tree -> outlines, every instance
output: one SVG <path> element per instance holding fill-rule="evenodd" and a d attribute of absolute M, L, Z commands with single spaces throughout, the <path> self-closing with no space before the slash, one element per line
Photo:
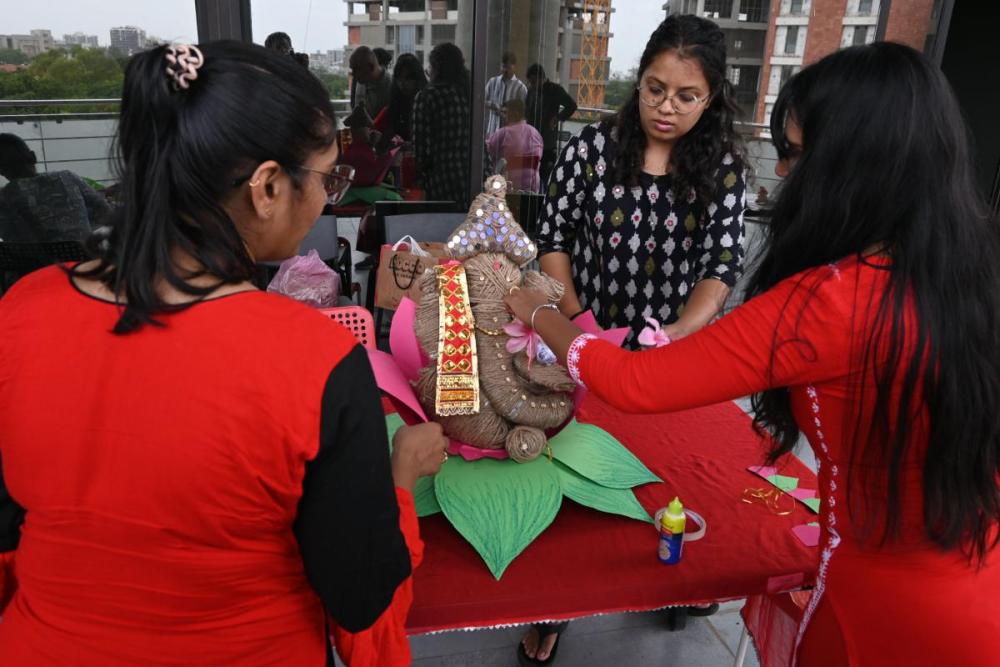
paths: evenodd
<path fill-rule="evenodd" d="M 29 63 L 30 58 L 19 50 L 11 49 L 0 49 L 0 64 L 6 64 L 19 65 Z"/>
<path fill-rule="evenodd" d="M 614 73 L 606 85 L 605 92 L 605 106 L 611 108 L 617 108 L 621 107 L 632 93 L 636 82 L 638 72 L 636 68 L 632 68 L 629 72 L 625 73 L 619 72 Z"/>
<path fill-rule="evenodd" d="M 43 53 L 34 58 L 26 69 L 12 73 L 0 73 L 0 98 L 13 99 L 61 99 L 116 98 L 120 96 L 123 77 L 122 65 L 103 50 L 75 46 L 69 50 L 54 50 Z M 92 105 L 75 109 L 96 111 L 112 110 L 116 107 Z M 34 108 L 24 112 L 38 113 L 42 110 Z M 45 109 L 45 111 L 57 111 L 57 109 Z"/>
<path fill-rule="evenodd" d="M 326 88 L 331 99 L 346 99 L 349 95 L 349 89 L 348 78 L 346 75 L 335 73 L 321 67 L 318 67 L 311 70 L 314 75 L 321 81 Z"/>

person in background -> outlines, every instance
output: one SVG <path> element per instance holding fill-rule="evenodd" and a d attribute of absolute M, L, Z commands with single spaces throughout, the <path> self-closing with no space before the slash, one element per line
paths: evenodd
<path fill-rule="evenodd" d="M 515 71 L 517 61 L 515 53 L 507 51 L 502 54 L 500 74 L 488 80 L 485 91 L 486 119 L 485 135 L 489 137 L 503 125 L 504 104 L 509 100 L 514 98 L 524 100 L 527 93 L 527 89 L 524 83 L 517 78 Z"/>
<path fill-rule="evenodd" d="M 23 243 L 41 243 L 67 241 L 84 242 L 93 230 L 107 223 L 111 213 L 111 207 L 106 198 L 89 185 L 84 179 L 69 171 L 60 171 L 37 174 L 36 155 L 19 136 L 11 134 L 0 134 L 0 174 L 10 182 L 0 191 L 0 241 Z"/>
<path fill-rule="evenodd" d="M 353 110 L 362 105 L 371 118 L 376 117 L 381 110 L 389 105 L 391 97 L 391 76 L 380 64 L 373 50 L 366 46 L 360 46 L 351 53 L 349 60 L 352 79 L 352 86 L 351 105 Z"/>
<path fill-rule="evenodd" d="M 698 330 L 716 317 L 742 270 L 745 176 L 740 141 L 733 124 L 738 110 L 731 85 L 725 77 L 726 50 L 723 32 L 711 21 L 691 15 L 671 15 L 650 36 L 639 62 L 637 86 L 616 117 L 587 126 L 569 141 L 549 180 L 537 241 L 542 271 L 562 282 L 566 289 L 558 308 L 570 319 L 591 311 L 602 328 L 628 327 L 625 345 L 634 349 L 649 317 L 658 321 L 669 338 L 677 340 Z M 546 663 L 556 648 L 561 625 L 536 624 L 524 637 L 518 651 L 520 661 L 527 664 Z M 708 615 L 718 609 L 717 605 L 688 608 L 689 615 Z"/>
<path fill-rule="evenodd" d="M 429 85 L 417 94 L 413 112 L 413 137 L 418 178 L 422 180 L 427 200 L 453 201 L 463 206 L 468 206 L 470 134 L 470 82 L 463 55 L 455 44 L 443 43 L 433 48 L 429 56 Z"/>
<path fill-rule="evenodd" d="M 365 351 L 348 331 L 311 307 L 253 287 L 256 263 L 291 257 L 327 203 L 337 203 L 351 179 L 337 164 L 336 118 L 322 83 L 288 57 L 248 43 L 217 41 L 200 46 L 159 46 L 131 57 L 125 70 L 118 137 L 123 202 L 96 260 L 70 267 L 48 267 L 23 278 L 0 301 L 0 665 L 67 665 L 121 667 L 128 665 L 333 665 L 328 619 L 346 665 L 410 665 L 404 622 L 413 595 L 410 574 L 422 551 L 412 492 L 418 478 L 436 472 L 448 445 L 437 424 L 397 431 L 390 455 L 379 392 Z"/>
<path fill-rule="evenodd" d="M 290 37 L 287 33 L 278 31 L 269 34 L 265 40 L 264 44 L 265 48 L 270 49 L 282 55 L 291 56 L 293 52 L 292 41 Z"/>
<path fill-rule="evenodd" d="M 526 122 L 524 115 L 524 101 L 513 97 L 504 104 L 506 124 L 487 139 L 487 149 L 494 165 L 502 159 L 506 162 L 506 176 L 516 189 L 536 193 L 540 191 L 539 166 L 543 149 L 543 140 L 538 131 Z"/>
<path fill-rule="evenodd" d="M 535 314 L 536 330 L 589 393 L 628 413 L 653 413 L 689 409 L 753 394 L 754 425 L 773 436 L 767 458 L 772 464 L 792 450 L 805 434 L 819 464 L 821 547 L 817 580 L 794 641 L 792 661 L 803 667 L 869 665 L 993 667 L 1000 655 L 1000 277 L 1000 225 L 977 188 L 968 130 L 956 97 L 940 68 L 906 45 L 878 42 L 837 51 L 791 77 L 780 91 L 771 116 L 771 135 L 780 160 L 775 172 L 784 179 L 772 208 L 765 253 L 749 284 L 751 299 L 712 325 L 682 340 L 637 354 L 594 340 L 545 303 L 545 296 L 525 289 L 508 297 L 508 307 L 523 321 Z"/>
<path fill-rule="evenodd" d="M 407 143 L 412 140 L 413 111 L 416 95 L 427 86 L 427 79 L 423 66 L 414 54 L 402 54 L 397 60 L 393 71 L 391 97 L 382 122 L 376 122 L 376 128 L 383 132 L 383 149 L 387 148 L 394 137 L 398 137 Z"/>
<path fill-rule="evenodd" d="M 264 47 L 273 50 L 282 55 L 290 57 L 308 70 L 309 66 L 309 56 L 305 53 L 298 53 L 293 50 L 291 38 L 286 32 L 273 32 L 265 40 Z"/>
<path fill-rule="evenodd" d="M 393 61 L 393 54 L 389 51 L 380 47 L 373 48 L 373 50 L 380 67 L 386 70 L 388 70 Z"/>
<path fill-rule="evenodd" d="M 536 63 L 529 66 L 526 75 L 528 83 L 526 102 L 526 117 L 528 122 L 539 131 L 543 139 L 544 147 L 541 161 L 540 174 L 542 184 L 547 184 L 549 176 L 557 160 L 558 135 L 560 123 L 571 118 L 578 108 L 576 101 L 562 86 L 547 79 L 544 68 L 540 64 Z"/>

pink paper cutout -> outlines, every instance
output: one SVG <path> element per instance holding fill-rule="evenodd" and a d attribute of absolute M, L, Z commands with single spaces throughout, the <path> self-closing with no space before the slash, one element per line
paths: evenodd
<path fill-rule="evenodd" d="M 392 318 L 389 337 L 389 344 L 393 359 L 405 378 L 412 382 L 418 379 L 420 369 L 427 365 L 428 361 L 416 338 L 414 326 L 416 314 L 416 303 L 407 297 L 403 297 L 400 302 Z"/>
<path fill-rule="evenodd" d="M 607 341 L 619 348 L 629 333 L 629 328 L 618 328 L 607 330 L 603 330 L 597 323 L 593 312 L 588 309 L 582 314 L 574 319 L 573 323 L 581 329 L 584 333 L 588 333 L 596 336 L 600 339 Z M 573 397 L 575 406 L 580 406 L 586 393 L 585 389 L 581 387 L 577 387 L 574 392 Z"/>
<path fill-rule="evenodd" d="M 768 477 L 772 475 L 778 474 L 777 468 L 770 466 L 750 466 L 748 470 L 766 479 Z"/>
<path fill-rule="evenodd" d="M 817 491 L 813 489 L 808 489 L 800 487 L 788 492 L 791 495 L 800 500 L 811 499 L 817 497 Z"/>
<path fill-rule="evenodd" d="M 415 413 L 424 422 L 429 421 L 412 388 L 392 356 L 382 351 L 367 349 L 368 357 L 375 376 L 377 385 L 381 390 L 400 401 Z"/>
<path fill-rule="evenodd" d="M 820 528 L 818 524 L 804 524 L 793 527 L 792 531 L 799 540 L 807 547 L 813 547 L 818 545 L 820 540 Z"/>

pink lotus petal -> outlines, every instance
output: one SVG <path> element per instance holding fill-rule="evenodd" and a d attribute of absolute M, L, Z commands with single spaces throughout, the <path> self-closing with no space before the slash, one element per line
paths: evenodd
<path fill-rule="evenodd" d="M 820 540 L 820 529 L 818 524 L 803 524 L 792 528 L 793 533 L 806 547 L 814 547 L 818 545 Z"/>
<path fill-rule="evenodd" d="M 379 389 L 400 401 L 415 413 L 424 422 L 429 421 L 415 393 L 392 356 L 384 352 L 377 350 L 368 349 L 367 354 Z"/>
<path fill-rule="evenodd" d="M 419 376 L 420 369 L 427 364 L 428 360 L 421 349 L 414 333 L 414 325 L 416 313 L 416 303 L 405 296 L 400 302 L 391 322 L 389 343 L 393 358 L 405 378 L 410 381 L 415 381 Z"/>

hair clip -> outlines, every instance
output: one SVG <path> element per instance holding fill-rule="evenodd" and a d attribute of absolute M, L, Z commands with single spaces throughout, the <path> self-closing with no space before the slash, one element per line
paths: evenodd
<path fill-rule="evenodd" d="M 171 79 L 174 90 L 188 89 L 191 81 L 197 79 L 197 70 L 204 64 L 204 58 L 199 48 L 193 45 L 183 44 L 167 47 L 165 57 L 167 61 L 166 72 Z"/>

